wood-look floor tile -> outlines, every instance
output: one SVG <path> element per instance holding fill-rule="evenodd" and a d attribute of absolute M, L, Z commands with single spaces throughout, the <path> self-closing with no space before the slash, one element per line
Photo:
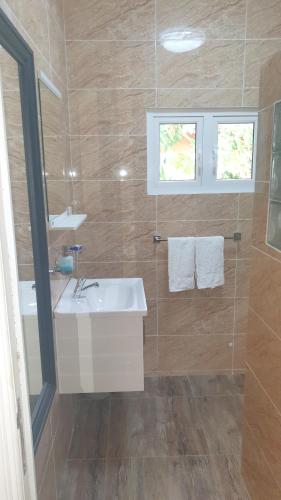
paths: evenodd
<path fill-rule="evenodd" d="M 108 457 L 112 458 L 170 456 L 206 453 L 207 444 L 196 408 L 192 401 L 184 398 L 176 397 L 172 398 L 115 399 L 112 398 L 108 450 Z"/>
<path fill-rule="evenodd" d="M 196 398 L 193 400 L 197 410 L 199 412 L 208 445 L 208 454 L 234 454 L 239 455 L 241 452 L 241 432 L 242 410 L 242 397 L 238 395 L 236 396 L 219 396 Z"/>
<path fill-rule="evenodd" d="M 69 460 L 66 464 L 65 470 L 63 475 L 61 487 L 59 496 L 59 500 L 104 500 L 105 467 L 105 462 L 102 460 L 89 461 L 85 460 Z"/>
<path fill-rule="evenodd" d="M 239 469 L 239 462 L 236 457 L 229 456 L 213 457 L 201 456 L 199 457 L 172 457 L 139 459 L 112 461 L 107 462 L 105 490 L 105 500 L 119 499 L 124 500 L 240 500 L 249 500 Z"/>
<path fill-rule="evenodd" d="M 215 456 L 171 457 L 136 459 L 120 459 L 101 461 L 72 460 L 68 461 L 63 480 L 62 489 L 58 500 L 174 500 L 249 500 L 240 471 L 240 463 L 237 456 Z"/>
<path fill-rule="evenodd" d="M 105 489 L 104 500 L 145 500 L 144 491 L 143 463 L 142 459 L 133 461 L 130 459 L 119 459 L 115 460 L 109 459 L 106 463 L 106 470 Z"/>
<path fill-rule="evenodd" d="M 109 419 L 110 403 L 110 399 L 81 399 L 78 403 L 78 411 L 75 424 L 74 432 L 71 444 L 69 456 L 71 458 L 83 459 L 84 458 L 90 459 L 99 458 L 104 458 L 106 455 L 108 431 Z"/>
<path fill-rule="evenodd" d="M 110 397 L 119 399 L 122 398 L 136 398 L 159 397 L 174 397 L 172 396 L 188 397 L 192 396 L 192 392 L 190 383 L 188 377 L 180 376 L 168 376 L 164 377 L 158 376 L 150 376 L 144 378 L 144 391 L 136 392 L 112 393 Z"/>
<path fill-rule="evenodd" d="M 232 395 L 241 393 L 242 389 L 241 387 L 243 375 L 239 376 L 225 375 L 194 375 L 189 377 L 189 381 L 191 388 L 192 396 L 197 397 L 205 396 L 228 395 Z"/>

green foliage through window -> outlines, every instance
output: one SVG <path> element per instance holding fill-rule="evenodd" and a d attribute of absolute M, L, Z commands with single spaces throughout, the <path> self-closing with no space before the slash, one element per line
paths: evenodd
<path fill-rule="evenodd" d="M 167 181 L 194 180 L 196 175 L 196 124 L 188 123 L 189 124 L 181 123 L 173 123 L 169 124 L 160 124 L 160 181 Z"/>

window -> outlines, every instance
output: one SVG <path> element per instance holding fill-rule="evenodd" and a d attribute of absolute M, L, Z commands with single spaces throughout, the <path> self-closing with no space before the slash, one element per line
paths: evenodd
<path fill-rule="evenodd" d="M 254 190 L 257 122 L 257 113 L 237 112 L 217 113 L 213 112 L 183 113 L 169 113 L 147 112 L 148 171 L 148 194 L 173 194 L 196 193 L 229 192 L 250 192 Z"/>

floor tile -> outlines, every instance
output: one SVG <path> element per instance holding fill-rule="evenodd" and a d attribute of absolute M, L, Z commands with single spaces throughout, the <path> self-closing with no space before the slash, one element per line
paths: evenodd
<path fill-rule="evenodd" d="M 142 460 L 137 460 L 133 462 L 131 459 L 123 459 L 111 460 L 112 459 L 106 461 L 106 472 L 105 489 L 104 500 L 145 500 L 144 491 L 144 486 L 143 465 Z"/>
<path fill-rule="evenodd" d="M 240 470 L 243 375 L 238 374 L 232 377 L 221 375 L 215 377 L 205 376 L 179 377 L 154 377 L 145 379 L 145 391 L 138 393 L 126 393 L 95 395 L 83 395 L 78 401 L 78 409 L 75 428 L 68 461 L 65 470 L 59 500 L 249 500 Z"/>
<path fill-rule="evenodd" d="M 207 451 L 207 444 L 196 408 L 192 401 L 184 398 L 175 397 L 169 398 L 117 399 L 112 399 L 108 451 L 108 458 L 118 458 L 160 456 L 169 456 L 191 454 L 201 454 Z"/>
<path fill-rule="evenodd" d="M 123 459 L 103 461 L 69 460 L 65 471 L 63 485 L 59 500 L 174 500 L 249 500 L 240 471 L 239 459 L 234 456 L 200 456 L 196 457 L 189 457 L 133 459 Z"/>
<path fill-rule="evenodd" d="M 170 377 L 153 376 L 149 377 L 145 377 L 144 382 L 144 391 L 136 392 L 112 393 L 110 397 L 119 399 L 122 398 L 135 398 L 156 397 L 191 396 L 192 394 L 190 382 L 188 377 L 184 377 L 180 376 Z"/>
<path fill-rule="evenodd" d="M 106 456 L 108 433 L 110 406 L 110 399 L 100 399 L 94 400 L 88 399 L 78 400 L 78 408 L 74 431 L 70 449 L 69 458 L 84 459 L 104 458 Z"/>
<path fill-rule="evenodd" d="M 63 476 L 59 500 L 104 500 L 105 470 L 105 462 L 102 460 L 91 461 L 83 460 L 69 460 L 67 462 Z"/>
<path fill-rule="evenodd" d="M 212 376 L 200 375 L 194 375 L 189 377 L 189 381 L 193 397 L 209 396 L 218 395 L 233 395 L 242 392 L 243 388 L 243 376 L 237 375 L 233 377 L 232 375 L 216 375 Z"/>
<path fill-rule="evenodd" d="M 239 455 L 241 452 L 241 432 L 242 410 L 242 399 L 239 395 L 231 397 L 226 396 L 194 398 L 193 401 L 200 416 L 208 445 L 208 454 L 234 454 Z"/>

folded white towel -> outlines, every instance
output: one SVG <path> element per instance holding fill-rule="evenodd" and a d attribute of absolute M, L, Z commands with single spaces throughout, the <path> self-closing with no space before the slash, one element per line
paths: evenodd
<path fill-rule="evenodd" d="M 195 280 L 194 276 L 195 272 L 195 238 L 191 237 L 186 238 L 182 237 L 175 238 L 168 238 L 168 263 L 169 285 L 170 292 L 176 292 L 191 289 L 193 289 L 195 285 Z"/>
<path fill-rule="evenodd" d="M 221 236 L 216 236 L 214 237 L 206 237 L 196 238 L 195 246 L 196 262 L 196 281 L 198 289 L 211 288 L 224 285 L 224 238 Z"/>

